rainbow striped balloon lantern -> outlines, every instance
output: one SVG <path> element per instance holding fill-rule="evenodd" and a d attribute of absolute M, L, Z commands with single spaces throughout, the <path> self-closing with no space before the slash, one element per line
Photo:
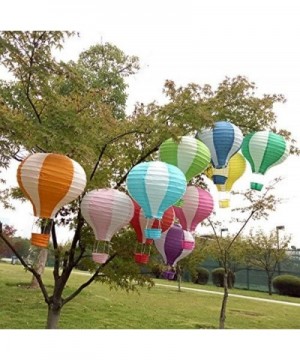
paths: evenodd
<path fill-rule="evenodd" d="M 86 185 L 86 175 L 82 167 L 75 161 L 62 154 L 48 153 L 36 153 L 30 155 L 19 164 L 17 171 L 17 179 L 19 186 L 25 197 L 29 199 L 33 207 L 34 216 L 40 219 L 41 227 L 41 233 L 33 232 L 31 235 L 31 244 L 38 247 L 47 248 L 49 242 L 52 223 L 49 219 L 53 219 L 58 211 L 65 205 L 76 199 L 83 191 Z"/>
<path fill-rule="evenodd" d="M 185 174 L 187 182 L 188 182 L 195 176 L 203 172 L 208 166 L 211 160 L 210 152 L 207 146 L 202 142 L 193 137 L 187 136 L 182 136 L 179 140 L 179 142 L 177 142 L 171 138 L 167 140 L 162 143 L 159 149 L 159 159 L 169 164 L 176 166 Z"/>
<path fill-rule="evenodd" d="M 212 195 L 207 191 L 198 187 L 194 186 L 188 186 L 186 191 L 183 197 L 183 205 L 180 207 L 173 206 L 175 214 L 178 219 L 180 224 L 184 230 L 191 232 L 195 231 L 197 225 L 207 218 L 212 212 L 214 207 L 214 203 Z"/>
<path fill-rule="evenodd" d="M 250 164 L 253 175 L 253 181 L 251 181 L 251 189 L 260 191 L 263 187 L 265 173 L 272 167 L 282 163 L 288 157 L 289 151 L 287 144 L 283 136 L 269 131 L 260 131 L 256 132 L 253 132 L 245 136 L 241 149 L 244 156 Z"/>
<path fill-rule="evenodd" d="M 132 168 L 127 177 L 126 182 L 127 188 L 130 195 L 139 205 L 143 210 L 144 215 L 147 220 L 146 228 L 144 230 L 144 237 L 156 240 L 161 237 L 161 228 L 151 228 L 150 223 L 150 219 L 159 219 L 159 224 L 165 211 L 182 197 L 186 190 L 186 178 L 182 171 L 175 166 L 161 161 L 150 161 L 141 163 Z"/>
<path fill-rule="evenodd" d="M 206 129 L 200 132 L 197 132 L 196 137 L 204 143 L 209 148 L 211 155 L 211 162 L 213 166 L 216 170 L 213 176 L 213 180 L 214 184 L 224 184 L 226 180 L 228 175 L 228 171 L 227 167 L 229 160 L 241 147 L 243 139 L 243 135 L 241 131 L 237 126 L 233 124 L 228 121 L 219 121 L 215 123 L 213 128 Z"/>
<path fill-rule="evenodd" d="M 134 206 L 130 197 L 125 193 L 115 189 L 96 189 L 85 194 L 81 203 L 81 209 L 82 215 L 86 221 L 92 228 L 96 239 L 92 255 L 93 260 L 98 263 L 105 263 L 109 256 L 109 243 L 114 234 L 129 223 L 133 216 L 134 210 Z M 103 249 L 99 251 L 100 244 L 103 244 Z"/>

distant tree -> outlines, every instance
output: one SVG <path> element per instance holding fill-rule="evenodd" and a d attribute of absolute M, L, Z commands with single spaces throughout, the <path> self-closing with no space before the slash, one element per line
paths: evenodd
<path fill-rule="evenodd" d="M 263 270 L 267 273 L 268 289 L 269 295 L 272 295 L 272 280 L 281 261 L 282 261 L 288 257 L 287 252 L 288 246 L 291 238 L 287 236 L 279 237 L 275 230 L 270 233 L 271 234 L 266 234 L 262 229 L 256 231 L 252 230 L 249 235 L 245 239 L 247 246 L 245 246 L 244 259 L 247 264 Z"/>
<path fill-rule="evenodd" d="M 6 245 L 4 241 L 0 238 L 0 258 L 3 257 L 10 257 L 13 255 L 13 251 L 9 248 Z M 17 230 L 12 226 L 5 224 L 2 225 L 2 230 L 5 235 L 7 238 L 12 239 Z"/>

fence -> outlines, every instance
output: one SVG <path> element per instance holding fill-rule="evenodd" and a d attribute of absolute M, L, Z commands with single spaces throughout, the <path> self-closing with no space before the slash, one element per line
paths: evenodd
<path fill-rule="evenodd" d="M 264 291 L 268 291 L 268 280 L 266 271 L 261 269 L 256 268 L 248 267 L 244 265 L 234 265 L 235 281 L 235 288 Z M 283 261 L 279 263 L 277 267 L 273 277 L 275 277 L 278 275 L 288 274 L 289 275 L 300 276 L 300 257 L 299 250 L 297 254 L 292 250 L 288 250 L 288 257 Z M 210 275 L 209 279 L 208 284 L 212 284 L 211 271 L 216 268 L 221 267 L 217 261 L 207 259 L 207 260 L 201 263 L 200 266 L 205 268 L 210 271 Z M 186 272 L 182 275 L 185 281 L 191 281 L 190 273 Z"/>

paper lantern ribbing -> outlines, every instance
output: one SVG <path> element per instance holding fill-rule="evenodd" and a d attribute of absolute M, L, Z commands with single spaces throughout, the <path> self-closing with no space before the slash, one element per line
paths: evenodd
<path fill-rule="evenodd" d="M 174 223 L 166 232 L 162 233 L 161 238 L 154 242 L 157 249 L 162 256 L 165 264 L 170 266 L 174 266 L 182 259 L 188 255 L 192 252 L 195 246 L 195 241 L 191 233 L 182 229 L 180 225 Z"/>
<path fill-rule="evenodd" d="M 230 192 L 234 184 L 244 173 L 246 169 L 246 161 L 243 155 L 239 153 L 237 153 L 230 158 L 228 165 L 228 176 L 225 184 L 216 184 L 219 194 L 219 208 L 226 208 L 230 207 Z M 206 174 L 211 180 L 215 170 L 212 166 L 211 168 L 207 170 Z"/>
<path fill-rule="evenodd" d="M 199 188 L 195 186 L 188 186 L 186 191 L 183 197 L 183 204 L 181 207 L 173 206 L 175 213 L 176 217 L 178 218 L 179 222 L 183 229 L 191 232 L 195 231 L 197 225 L 205 219 L 211 214 L 213 210 L 214 204 L 213 198 L 209 192 L 203 189 Z"/>
<path fill-rule="evenodd" d="M 136 233 L 139 245 L 137 247 L 135 254 L 135 262 L 140 263 L 146 264 L 149 260 L 150 251 L 150 247 L 154 241 L 151 239 L 147 239 L 144 235 L 144 230 L 147 225 L 147 220 L 144 215 L 142 208 L 133 200 L 134 208 L 134 214 L 130 222 Z M 157 229 L 160 227 L 163 232 L 170 228 L 174 222 L 175 214 L 172 206 L 165 211 L 163 215 L 160 224 L 157 219 L 151 219 L 148 223 L 149 228 Z"/>
<path fill-rule="evenodd" d="M 217 169 L 213 178 L 213 182 L 216 184 L 224 184 L 226 180 L 227 176 L 227 167 L 229 160 L 241 147 L 243 139 L 243 135 L 240 129 L 235 125 L 227 121 L 219 121 L 215 123 L 213 128 L 206 129 L 200 132 L 197 132 L 196 137 L 204 143 L 209 149 L 211 153 L 211 162 L 214 168 Z"/>
<path fill-rule="evenodd" d="M 43 219 L 53 219 L 60 208 L 74 200 L 82 193 L 86 185 L 86 175 L 82 167 L 75 161 L 62 154 L 46 153 L 36 153 L 30 155 L 20 163 L 17 172 L 17 181 L 24 195 L 29 199 L 33 206 L 34 216 Z M 51 228 L 48 223 L 42 231 L 42 233 L 32 233 L 31 244 L 40 247 L 47 247 L 49 241 Z M 41 223 L 47 223 L 45 220 Z"/>
<path fill-rule="evenodd" d="M 283 136 L 274 133 L 270 131 L 257 131 L 249 134 L 245 136 L 241 149 L 244 156 L 251 166 L 252 172 L 254 174 L 254 178 L 251 184 L 251 189 L 260 190 L 263 188 L 263 176 L 270 168 L 283 162 L 288 157 L 289 151 L 287 144 Z"/>
<path fill-rule="evenodd" d="M 127 177 L 126 183 L 128 191 L 131 196 L 142 208 L 146 219 L 156 219 L 161 220 L 163 215 L 166 210 L 182 197 L 186 189 L 186 178 L 182 171 L 175 166 L 161 161 L 151 161 L 142 163 L 141 163 L 132 168 Z M 147 223 L 144 233 L 146 238 L 156 239 L 160 237 L 161 233 L 161 229 L 150 229 Z"/>
<path fill-rule="evenodd" d="M 134 214 L 130 222 L 136 233 L 138 242 L 152 244 L 152 239 L 147 239 L 144 235 L 143 231 L 147 224 L 147 220 L 144 215 L 142 208 L 133 200 L 134 206 Z M 165 211 L 163 215 L 160 224 L 157 219 L 151 219 L 148 223 L 148 227 L 155 229 L 161 228 L 162 232 L 166 231 L 174 222 L 175 214 L 172 206 Z"/>
<path fill-rule="evenodd" d="M 159 159 L 162 161 L 176 166 L 185 174 L 187 182 L 188 182 L 195 176 L 199 174 L 205 170 L 209 164 L 211 160 L 210 152 L 208 148 L 204 143 L 200 141 L 195 138 L 188 136 L 182 136 L 177 143 L 171 138 L 167 140 L 162 143 L 159 149 Z"/>
<path fill-rule="evenodd" d="M 130 197 L 126 194 L 115 189 L 96 189 L 85 194 L 81 203 L 81 211 L 84 218 L 93 230 L 96 240 L 92 255 L 93 260 L 98 263 L 104 263 L 107 261 L 109 254 L 109 243 L 113 235 L 123 227 L 129 223 L 134 213 L 134 206 Z M 103 245 L 103 251 L 99 252 L 98 248 L 100 241 Z"/>

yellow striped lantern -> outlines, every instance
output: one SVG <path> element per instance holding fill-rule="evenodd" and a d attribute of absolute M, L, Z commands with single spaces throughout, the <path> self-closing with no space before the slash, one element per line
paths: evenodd
<path fill-rule="evenodd" d="M 86 175 L 84 169 L 75 161 L 62 154 L 48 153 L 36 153 L 30 155 L 20 163 L 17 172 L 17 179 L 19 186 L 25 197 L 29 199 L 33 207 L 34 216 L 42 220 L 41 224 L 49 224 L 46 226 L 42 226 L 41 233 L 32 232 L 31 244 L 40 247 L 47 248 L 50 236 L 49 219 L 53 219 L 60 208 L 74 200 L 82 193 L 86 185 Z"/>
<path fill-rule="evenodd" d="M 230 193 L 234 184 L 244 173 L 246 169 L 246 160 L 241 153 L 237 153 L 231 157 L 229 161 L 227 166 L 228 176 L 224 184 L 217 184 L 216 186 L 218 190 L 219 194 L 219 208 L 226 208 L 230 207 Z M 205 175 L 212 180 L 214 174 L 215 168 L 211 167 L 205 171 Z"/>

